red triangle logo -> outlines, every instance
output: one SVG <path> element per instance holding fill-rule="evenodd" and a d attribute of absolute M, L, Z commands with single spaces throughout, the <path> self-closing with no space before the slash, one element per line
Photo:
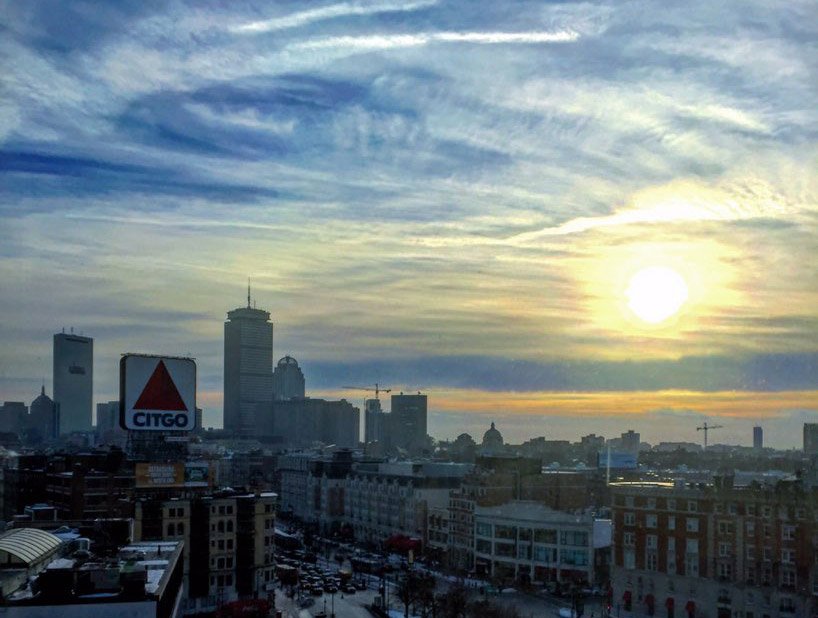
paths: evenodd
<path fill-rule="evenodd" d="M 163 361 L 161 359 L 132 409 L 145 410 L 182 411 L 188 411 Z"/>

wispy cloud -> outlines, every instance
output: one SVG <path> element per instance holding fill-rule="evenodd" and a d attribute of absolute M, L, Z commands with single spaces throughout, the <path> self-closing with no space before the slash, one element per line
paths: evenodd
<path fill-rule="evenodd" d="M 399 3 L 358 3 L 344 2 L 290 14 L 280 17 L 246 23 L 230 27 L 231 32 L 249 34 L 271 32 L 305 26 L 313 23 L 342 17 L 374 15 L 382 13 L 403 12 L 410 12 L 436 5 L 438 0 L 423 0 L 415 2 Z"/>
<path fill-rule="evenodd" d="M 329 37 L 324 39 L 310 40 L 294 44 L 293 49 L 316 50 L 331 48 L 348 48 L 364 50 L 388 49 L 421 46 L 436 42 L 449 43 L 468 43 L 488 45 L 561 43 L 576 41 L 580 36 L 577 32 L 566 30 L 567 31 L 544 32 L 434 32 L 425 33 Z"/>

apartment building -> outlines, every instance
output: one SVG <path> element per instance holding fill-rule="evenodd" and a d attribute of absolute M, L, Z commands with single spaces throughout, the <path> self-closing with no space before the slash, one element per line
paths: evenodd
<path fill-rule="evenodd" d="M 183 609 L 185 613 L 208 612 L 235 600 L 272 596 L 274 573 L 274 546 L 276 493 L 241 494 L 229 491 L 222 491 L 209 496 L 184 499 L 180 498 L 143 500 L 135 504 L 134 538 L 140 541 L 161 540 L 181 540 L 190 550 L 184 554 L 184 594 Z"/>
<path fill-rule="evenodd" d="M 783 618 L 815 616 L 818 611 L 818 582 L 816 578 L 816 559 L 818 544 L 818 491 L 805 487 L 800 481 L 778 482 L 775 486 L 756 483 L 745 487 L 735 487 L 731 476 L 716 478 L 713 484 L 657 483 L 612 483 L 614 534 L 614 551 L 612 575 L 612 605 L 623 616 L 651 616 L 657 613 L 673 618 Z"/>

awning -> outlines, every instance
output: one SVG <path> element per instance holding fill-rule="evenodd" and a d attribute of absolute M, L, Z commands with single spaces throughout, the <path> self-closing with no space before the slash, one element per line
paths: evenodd
<path fill-rule="evenodd" d="M 689 614 L 691 614 L 695 612 L 695 603 L 693 600 L 689 600 L 686 605 L 685 607 L 685 611 Z"/>
<path fill-rule="evenodd" d="M 665 607 L 668 609 L 673 609 L 675 605 L 675 601 L 673 597 L 668 597 L 665 603 Z"/>

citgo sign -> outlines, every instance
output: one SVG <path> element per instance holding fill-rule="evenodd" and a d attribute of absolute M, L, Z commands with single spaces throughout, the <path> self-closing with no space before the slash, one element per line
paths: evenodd
<path fill-rule="evenodd" d="M 123 428 L 132 431 L 188 431 L 195 428 L 196 391 L 196 362 L 190 358 L 125 354 L 120 361 L 120 423 Z"/>

